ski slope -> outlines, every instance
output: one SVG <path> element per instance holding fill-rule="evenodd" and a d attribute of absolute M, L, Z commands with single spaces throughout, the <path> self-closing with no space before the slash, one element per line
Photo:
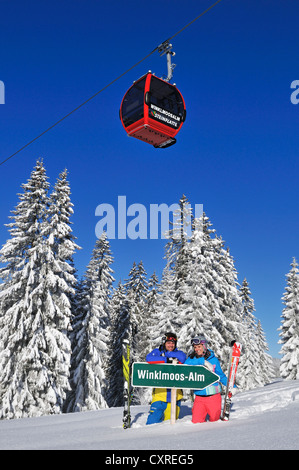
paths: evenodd
<path fill-rule="evenodd" d="M 181 417 L 173 426 L 168 422 L 147 426 L 145 424 L 149 406 L 132 406 L 132 427 L 126 430 L 122 429 L 122 408 L 115 408 L 63 415 L 56 415 L 34 418 L 0 421 L 0 450 L 25 449 L 37 450 L 82 449 L 92 450 L 100 449 L 109 451 L 111 456 L 111 450 L 169 450 L 181 452 L 185 450 L 232 449 L 299 449 L 299 381 L 286 381 L 278 380 L 269 385 L 250 391 L 237 394 L 234 398 L 230 421 L 222 422 L 195 424 L 191 423 L 191 402 L 183 402 Z"/>

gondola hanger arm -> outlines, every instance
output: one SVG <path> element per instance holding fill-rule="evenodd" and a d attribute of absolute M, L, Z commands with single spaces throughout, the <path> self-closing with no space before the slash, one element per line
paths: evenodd
<path fill-rule="evenodd" d="M 175 53 L 172 49 L 172 44 L 169 43 L 169 40 L 167 40 L 158 46 L 158 51 L 160 54 L 160 56 L 166 54 L 167 58 L 167 78 L 164 80 L 168 82 L 172 79 L 173 75 L 173 71 L 176 66 L 176 64 L 172 64 L 172 58 L 175 54 Z"/>

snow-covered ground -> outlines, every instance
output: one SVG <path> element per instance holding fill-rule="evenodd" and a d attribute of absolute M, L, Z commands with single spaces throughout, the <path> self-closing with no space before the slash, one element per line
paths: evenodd
<path fill-rule="evenodd" d="M 168 422 L 147 426 L 145 424 L 149 406 L 132 406 L 132 427 L 126 430 L 122 429 L 122 408 L 105 409 L 98 411 L 49 416 L 16 420 L 0 421 L 0 449 L 101 449 L 109 451 L 114 450 L 173 450 L 179 453 L 185 450 L 214 449 L 299 449 L 299 381 L 285 381 L 277 380 L 268 386 L 235 395 L 230 422 L 191 424 L 191 406 L 189 402 L 183 403 L 181 417 L 173 426 Z"/>

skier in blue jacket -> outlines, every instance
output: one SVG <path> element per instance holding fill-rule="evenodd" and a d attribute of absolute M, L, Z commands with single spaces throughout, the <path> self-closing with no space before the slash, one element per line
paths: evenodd
<path fill-rule="evenodd" d="M 227 384 L 227 377 L 223 372 L 219 362 L 213 351 L 207 348 L 208 343 L 204 335 L 198 335 L 190 341 L 194 349 L 194 350 L 185 361 L 185 364 L 194 365 L 201 365 L 205 366 L 220 377 L 220 380 L 202 390 L 194 390 L 195 398 L 192 410 L 192 423 L 198 423 L 205 422 L 208 414 L 210 422 L 219 420 L 221 413 L 221 387 L 220 382 L 226 386 Z"/>
<path fill-rule="evenodd" d="M 146 356 L 146 361 L 151 364 L 168 363 L 172 363 L 175 358 L 178 364 L 183 364 L 186 359 L 186 354 L 182 351 L 177 349 L 177 336 L 173 333 L 166 333 L 162 339 L 162 343 L 159 348 L 156 348 Z M 161 388 L 153 388 L 152 401 L 148 418 L 146 424 L 151 424 L 161 422 L 164 420 L 170 419 L 171 403 L 171 389 Z M 182 390 L 177 389 L 176 418 L 178 418 L 180 410 L 181 400 L 183 396 Z"/>

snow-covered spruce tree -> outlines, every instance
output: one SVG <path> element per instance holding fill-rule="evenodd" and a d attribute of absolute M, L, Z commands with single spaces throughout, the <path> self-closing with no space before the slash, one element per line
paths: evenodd
<path fill-rule="evenodd" d="M 188 288 L 188 283 L 186 280 L 188 276 L 188 268 L 190 255 L 189 242 L 191 235 L 191 231 L 192 209 L 190 204 L 185 195 L 183 195 L 179 202 L 179 209 L 174 214 L 174 222 L 171 241 L 177 250 L 174 267 L 175 279 L 175 297 L 178 306 L 182 306 L 182 310 L 188 309 L 189 300 L 187 292 Z M 178 312 L 178 320 L 173 320 L 178 323 L 177 327 L 181 327 L 182 321 L 182 316 L 184 316 L 184 312 Z"/>
<path fill-rule="evenodd" d="M 106 233 L 103 233 L 97 241 L 85 274 L 80 294 L 81 298 L 81 304 L 73 321 L 73 331 L 72 344 L 75 345 L 72 352 L 71 375 L 71 383 L 72 391 L 67 401 L 66 412 L 93 410 L 107 407 L 106 397 L 107 389 L 106 374 L 107 356 L 109 337 L 111 290 L 113 281 L 111 265 L 113 261 Z"/>
<path fill-rule="evenodd" d="M 191 234 L 192 208 L 185 195 L 183 195 L 179 202 L 179 208 L 174 212 L 173 219 L 173 228 L 165 235 L 168 240 L 165 248 L 166 258 L 166 267 L 163 275 L 162 284 L 163 288 L 162 292 L 165 328 L 162 333 L 166 332 L 165 330 L 171 331 L 179 335 L 181 334 L 181 329 L 185 323 L 186 315 L 191 312 L 191 303 L 189 295 L 188 272 L 190 252 L 189 247 L 189 241 Z M 180 341 L 180 348 L 185 343 Z M 165 287 L 168 291 L 164 291 Z M 168 280 L 167 284 L 164 282 Z"/>
<path fill-rule="evenodd" d="M 149 328 L 150 320 L 146 315 L 146 303 L 148 288 L 146 277 L 146 273 L 142 261 L 140 261 L 138 265 L 134 262 L 129 274 L 129 277 L 125 284 L 126 294 L 130 310 L 130 319 L 132 331 L 131 351 L 132 362 L 144 362 L 147 352 L 145 344 L 149 344 Z M 143 398 L 146 393 L 145 389 L 136 388 L 131 403 L 135 405 L 143 403 Z"/>
<path fill-rule="evenodd" d="M 72 310 L 71 329 L 69 333 L 69 337 L 71 342 L 71 354 L 70 377 L 70 388 L 67 393 L 63 408 L 65 413 L 76 411 L 74 404 L 76 401 L 83 402 L 84 398 L 84 389 L 82 381 L 76 386 L 79 380 L 84 374 L 85 359 L 87 334 L 85 334 L 84 321 L 89 309 L 89 304 L 86 293 L 86 283 L 84 277 L 77 282 L 75 289 L 75 293 L 72 299 Z"/>
<path fill-rule="evenodd" d="M 180 201 L 178 210 L 174 212 L 172 227 L 165 235 L 168 240 L 165 247 L 165 254 L 166 264 L 163 270 L 161 284 L 161 293 L 158 298 L 154 324 L 151 329 L 152 343 L 155 347 L 159 346 L 162 336 L 168 332 L 173 332 L 178 334 L 180 347 L 182 347 L 180 340 L 180 335 L 184 320 L 182 321 L 180 310 L 188 308 L 189 305 L 186 294 L 187 284 L 186 286 L 188 247 L 188 239 L 191 235 L 187 232 L 191 224 L 192 210 L 184 194 Z"/>
<path fill-rule="evenodd" d="M 185 270 L 185 275 L 180 276 L 183 282 L 177 280 L 176 287 L 181 283 L 178 299 L 184 294 L 184 301 L 178 307 L 178 316 L 183 321 L 180 334 L 183 346 L 188 351 L 190 347 L 190 340 L 192 336 L 201 333 L 206 336 L 219 359 L 226 362 L 229 351 L 228 343 L 234 338 L 238 328 L 237 321 L 240 304 L 237 286 L 237 278 L 233 261 L 228 251 L 224 249 L 224 242 L 216 236 L 216 232 L 207 216 L 204 212 L 199 219 L 193 220 L 193 231 L 190 241 L 186 243 L 184 248 L 185 256 L 180 256 L 184 261 L 181 268 L 181 274 Z"/>
<path fill-rule="evenodd" d="M 49 228 L 49 245 L 51 246 L 56 262 L 55 270 L 59 276 L 62 287 L 65 287 L 65 293 L 69 290 L 69 294 L 74 294 L 73 289 L 77 282 L 75 275 L 75 271 L 73 257 L 75 251 L 82 248 L 75 243 L 75 238 L 72 232 L 71 223 L 70 219 L 73 214 L 73 205 L 70 198 L 70 186 L 67 177 L 68 173 L 66 168 L 59 176 L 50 197 L 50 204 L 48 212 Z M 66 304 L 69 304 L 69 298 L 66 298 Z"/>
<path fill-rule="evenodd" d="M 159 321 L 158 306 L 158 299 L 160 292 L 160 287 L 158 278 L 155 271 L 149 279 L 148 284 L 148 291 L 146 299 L 145 310 L 142 330 L 143 334 L 139 334 L 138 339 L 142 345 L 142 341 L 144 341 L 142 354 L 140 360 L 144 362 L 146 359 L 146 354 L 150 351 L 157 347 L 160 343 L 155 341 L 155 337 L 157 333 L 157 325 Z M 151 401 L 152 389 L 148 388 L 140 389 L 139 394 L 141 403 L 150 403 Z M 153 334 L 154 330 L 156 332 Z"/>
<path fill-rule="evenodd" d="M 205 214 L 200 218 L 194 220 L 194 228 L 191 239 L 188 245 L 189 254 L 187 260 L 186 269 L 187 273 L 185 290 L 188 301 L 188 307 L 184 312 L 185 323 L 180 334 L 182 343 L 187 351 L 190 349 L 190 342 L 191 338 L 198 334 L 204 334 L 208 340 L 212 348 L 218 356 L 223 346 L 223 340 L 217 328 L 217 323 L 222 323 L 223 320 L 217 297 L 214 293 L 216 289 L 214 286 L 215 279 L 214 266 L 214 254 L 213 241 L 210 236 L 210 232 L 205 230 L 203 222 Z"/>
<path fill-rule="evenodd" d="M 243 390 L 249 390 L 259 386 L 263 385 L 262 379 L 259 372 L 260 352 L 258 348 L 257 327 L 256 320 L 253 312 L 255 311 L 254 302 L 251 297 L 251 293 L 248 282 L 245 277 L 240 290 L 240 296 L 242 301 L 243 309 L 242 321 L 243 323 L 243 340 L 241 341 L 243 345 L 243 352 L 241 356 L 238 371 L 238 386 Z"/>
<path fill-rule="evenodd" d="M 282 312 L 281 321 L 281 325 L 279 329 L 280 333 L 280 337 L 279 344 L 282 344 L 280 352 L 282 356 L 280 367 L 280 373 L 282 378 L 288 380 L 299 380 L 299 285 L 298 264 L 295 258 L 293 258 L 290 271 L 287 275 L 287 285 L 282 299 L 285 306 Z"/>
<path fill-rule="evenodd" d="M 163 272 L 161 287 L 162 292 L 158 300 L 158 313 L 160 318 L 156 332 L 158 341 L 165 330 L 175 330 L 179 334 L 180 347 L 189 351 L 191 337 L 200 333 L 205 334 L 210 341 L 210 345 L 221 360 L 226 362 L 230 349 L 228 345 L 232 339 L 236 338 L 240 328 L 240 317 L 241 305 L 238 290 L 237 275 L 233 260 L 221 239 L 216 236 L 216 232 L 205 213 L 197 220 L 193 219 L 193 225 L 191 235 L 185 230 L 193 216 L 187 200 L 184 196 L 180 202 L 180 211 L 176 218 L 174 227 L 167 235 L 168 241 L 166 245 L 166 265 Z M 179 233 L 181 237 L 174 236 Z"/>
<path fill-rule="evenodd" d="M 68 297 L 72 291 L 70 283 L 64 281 L 61 270 L 64 263 L 62 251 L 59 260 L 53 246 L 52 230 L 56 231 L 49 215 L 48 183 L 45 169 L 42 162 L 38 161 L 27 183 L 22 185 L 24 193 L 19 195 L 20 201 L 10 218 L 14 220 L 8 225 L 11 237 L 1 249 L 1 260 L 5 265 L 0 274 L 3 281 L 0 298 L 2 314 L 0 318 L 0 417 L 5 418 L 13 418 L 37 416 L 61 412 L 66 391 L 69 387 L 69 370 L 71 350 L 67 333 L 70 325 L 70 306 Z M 63 235 L 59 241 L 63 245 Z M 68 257 L 72 250 L 69 246 Z"/>
<path fill-rule="evenodd" d="M 149 328 L 151 340 L 151 345 L 152 349 L 160 346 L 162 336 L 166 333 L 174 330 L 173 321 L 174 314 L 177 305 L 175 300 L 174 275 L 167 262 L 163 270 L 160 288 L 161 291 L 157 298 L 156 311 L 150 327 Z"/>
<path fill-rule="evenodd" d="M 107 365 L 107 381 L 108 385 L 107 396 L 107 403 L 109 407 L 119 407 L 124 405 L 124 391 L 122 359 L 122 348 L 124 340 L 128 340 L 130 345 L 132 341 L 132 329 L 130 319 L 130 312 L 129 303 L 126 297 L 125 288 L 120 281 L 113 293 L 111 303 L 111 319 L 110 334 Z"/>
<path fill-rule="evenodd" d="M 172 228 L 163 235 L 168 240 L 165 246 L 165 257 L 166 263 L 163 270 L 160 288 L 160 293 L 157 299 L 157 305 L 155 317 L 155 322 L 151 331 L 152 344 L 156 347 L 160 345 L 162 336 L 168 332 L 173 332 L 179 334 L 182 327 L 181 318 L 179 314 L 178 304 L 181 302 L 185 286 L 184 281 L 185 276 L 184 272 L 180 272 L 181 267 L 184 271 L 184 260 L 186 245 L 191 233 L 192 210 L 188 202 L 187 198 L 183 195 L 179 202 L 179 208 L 173 213 L 173 221 L 170 221 Z"/>
<path fill-rule="evenodd" d="M 214 280 L 212 289 L 213 293 L 217 300 L 221 313 L 221 321 L 217 318 L 214 324 L 218 331 L 221 335 L 224 342 L 223 348 L 219 352 L 219 357 L 223 363 L 227 363 L 228 358 L 230 351 L 230 344 L 232 340 L 236 340 L 241 341 L 242 337 L 242 305 L 239 294 L 239 284 L 233 258 L 230 253 L 229 248 L 225 248 L 224 243 L 221 237 L 215 236 L 213 241 L 214 249 L 213 263 L 214 267 Z"/>
<path fill-rule="evenodd" d="M 126 294 L 130 309 L 130 316 L 132 328 L 132 338 L 131 351 L 133 360 L 136 361 L 144 360 L 145 351 L 144 346 L 145 339 L 148 344 L 149 338 L 147 338 L 148 331 L 147 333 L 148 320 L 145 315 L 146 301 L 148 291 L 148 287 L 146 277 L 146 273 L 142 261 L 140 261 L 138 265 L 134 262 L 128 278 L 125 283 Z"/>
<path fill-rule="evenodd" d="M 257 330 L 257 346 L 259 353 L 259 362 L 258 366 L 259 372 L 260 377 L 263 384 L 267 384 L 271 382 L 275 375 L 274 368 L 273 360 L 271 356 L 266 352 L 269 350 L 265 335 L 261 323 L 258 319 Z"/>
<path fill-rule="evenodd" d="M 158 301 L 161 289 L 158 278 L 155 271 L 149 279 L 148 284 L 148 292 L 146 302 L 146 315 L 149 320 L 147 338 L 148 336 L 148 343 L 146 346 L 147 350 L 151 350 L 156 347 L 156 343 L 153 336 L 153 331 L 157 329 L 157 324 L 159 321 L 158 305 Z"/>

